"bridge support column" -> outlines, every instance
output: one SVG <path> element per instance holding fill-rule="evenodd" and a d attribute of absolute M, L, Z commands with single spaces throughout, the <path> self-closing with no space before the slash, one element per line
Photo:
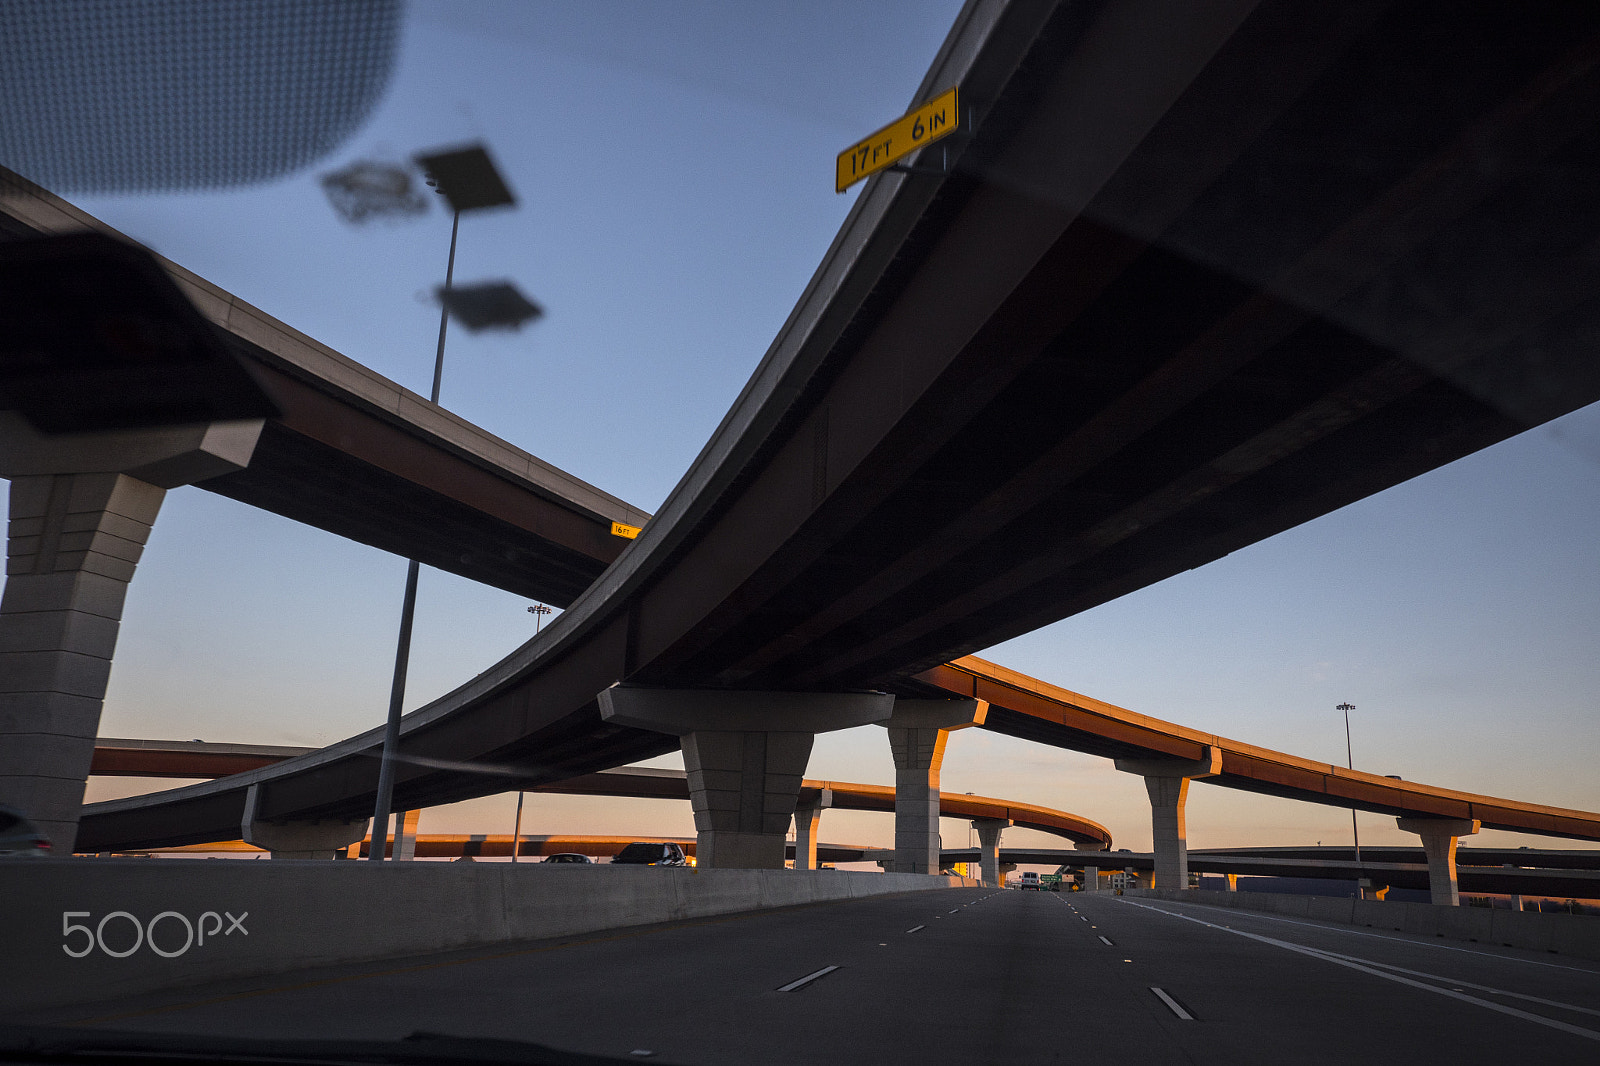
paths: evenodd
<path fill-rule="evenodd" d="M 1431 900 L 1434 905 L 1459 906 L 1459 896 L 1457 880 L 1456 853 L 1459 836 L 1476 834 L 1482 824 L 1477 820 L 1441 818 L 1402 818 L 1396 819 L 1400 830 L 1420 835 L 1428 862 Z"/>
<path fill-rule="evenodd" d="M 1359 878 L 1358 883 L 1358 898 L 1366 900 L 1383 901 L 1391 886 L 1375 882 L 1372 878 Z"/>
<path fill-rule="evenodd" d="M 393 861 L 411 861 L 415 859 L 416 840 L 420 810 L 395 812 L 395 837 L 390 854 Z"/>
<path fill-rule="evenodd" d="M 247 843 L 270 851 L 272 859 L 299 859 L 332 860 L 349 845 L 361 841 L 367 832 L 368 820 L 273 823 L 260 816 L 263 797 L 261 786 L 253 785 L 247 790 L 240 837 Z M 382 837 L 373 840 L 373 847 L 383 847 Z"/>
<path fill-rule="evenodd" d="M 1003 888 L 1003 883 L 999 860 L 999 844 L 1002 831 L 1013 824 L 1011 820 L 994 818 L 972 819 L 971 823 L 979 837 L 982 880 L 987 884 Z"/>
<path fill-rule="evenodd" d="M 1226 891 L 1231 892 L 1237 892 L 1238 888 L 1238 874 L 1229 873 L 1224 875 L 1226 879 Z"/>
<path fill-rule="evenodd" d="M 1100 887 L 1099 884 L 1100 868 L 1092 866 L 1085 866 L 1084 871 L 1083 891 L 1088 892 L 1098 892 Z"/>
<path fill-rule="evenodd" d="M 1152 839 L 1155 865 L 1153 888 L 1184 891 L 1189 886 L 1187 856 L 1185 807 L 1189 780 L 1217 775 L 1221 769 L 1221 750 L 1208 744 L 1203 758 L 1195 761 L 1128 759 L 1115 760 L 1117 770 L 1140 775 L 1144 778 L 1152 809 Z"/>
<path fill-rule="evenodd" d="M 710 868 L 784 868 L 787 836 L 815 733 L 882 722 L 892 714 L 893 696 L 880 693 L 818 693 L 661 689 L 617 683 L 597 696 L 603 719 L 608 722 L 680 736 L 696 823 L 698 865 Z"/>
<path fill-rule="evenodd" d="M 0 603 L 0 801 L 23 810 L 52 840 L 57 854 L 71 855 L 127 588 L 167 489 L 240 469 L 247 464 L 262 426 L 261 421 L 89 434 L 40 435 L 17 415 L 0 412 L 0 477 L 11 478 L 6 585 Z"/>
<path fill-rule="evenodd" d="M 828 789 L 807 789 L 800 797 L 795 808 L 794 821 L 796 832 L 794 863 L 795 870 L 817 870 L 817 851 L 818 835 L 822 811 L 832 806 L 832 792 Z"/>
<path fill-rule="evenodd" d="M 895 863 L 893 869 L 897 872 L 937 874 L 940 868 L 940 773 L 949 731 L 984 723 L 988 704 L 977 700 L 895 700 L 893 715 L 884 724 L 888 733 L 896 770 L 895 795 Z"/>

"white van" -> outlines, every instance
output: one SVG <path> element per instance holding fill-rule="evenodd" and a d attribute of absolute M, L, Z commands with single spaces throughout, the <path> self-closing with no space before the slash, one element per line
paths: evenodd
<path fill-rule="evenodd" d="M 1022 873 L 1015 886 L 1022 890 L 1030 890 L 1037 891 L 1041 890 L 1041 884 L 1038 873 L 1030 870 Z"/>

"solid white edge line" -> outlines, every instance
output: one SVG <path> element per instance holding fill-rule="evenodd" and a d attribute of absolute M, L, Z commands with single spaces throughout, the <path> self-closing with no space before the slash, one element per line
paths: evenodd
<path fill-rule="evenodd" d="M 777 992 L 791 992 L 838 969 L 838 965 L 830 965 L 776 989 Z"/>
<path fill-rule="evenodd" d="M 1194 1021 L 1194 1017 L 1183 1008 L 1180 1004 L 1161 988 L 1154 986 L 1149 986 L 1151 991 L 1169 1007 L 1180 1020 Z"/>
<path fill-rule="evenodd" d="M 1527 994 L 1514 992 L 1459 979 L 1417 971 L 1396 965 L 1344 955 L 1324 949 L 1312 949 L 1328 956 L 1380 967 L 1384 969 L 1451 985 L 1469 988 L 1484 992 L 1571 1011 L 1600 1017 L 1600 1010 L 1547 999 Z"/>
<path fill-rule="evenodd" d="M 1574 1025 L 1519 1009 L 1383 971 L 1372 966 L 1358 963 L 1315 949 L 1257 934 L 1232 929 L 1191 916 L 1123 899 L 1124 903 L 1312 957 L 1400 984 L 1416 988 L 1599 1042 L 1600 1032 Z"/>
<path fill-rule="evenodd" d="M 1360 930 L 1338 924 L 1323 924 L 1286 918 L 1240 908 L 1219 907 L 1213 904 L 1184 902 L 1178 905 L 1203 907 L 1213 911 L 1223 910 L 1239 918 L 1253 918 L 1347 935 L 1378 939 L 1429 949 L 1476 955 L 1501 960 L 1592 975 L 1600 974 L 1596 969 L 1564 965 L 1489 951 L 1471 949 Z M 1512 948 L 1511 950 L 1531 951 L 1537 949 L 1527 948 Z"/>
<path fill-rule="evenodd" d="M 924 925 L 919 925 L 905 931 L 908 934 L 912 934 L 927 927 Z"/>

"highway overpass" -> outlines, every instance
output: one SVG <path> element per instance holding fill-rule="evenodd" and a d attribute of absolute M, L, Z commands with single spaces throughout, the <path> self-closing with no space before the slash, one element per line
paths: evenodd
<path fill-rule="evenodd" d="M 267 766 L 310 753 L 317 749 L 188 741 L 134 740 L 99 738 L 91 771 L 97 774 L 186 779 L 223 776 Z M 1088 850 L 1106 851 L 1113 841 L 1106 827 L 1084 817 L 1038 805 L 967 794 L 939 794 L 939 815 L 945 817 L 971 819 L 975 826 L 1010 825 L 1063 837 Z M 791 845 L 786 858 L 795 859 L 798 869 L 814 868 L 818 862 L 845 861 L 819 843 L 821 813 L 827 809 L 895 812 L 897 796 L 894 787 L 841 781 L 804 779 L 799 789 L 795 817 L 798 851 Z M 528 789 L 533 792 L 685 800 L 692 799 L 688 776 L 683 770 L 628 767 L 605 770 Z M 981 862 L 989 878 L 996 881 L 1000 833 L 990 832 Z M 408 819 L 408 832 L 415 833 L 415 819 Z M 426 855 L 418 835 L 417 855 Z M 505 854 L 510 855 L 509 837 L 505 838 Z"/>
<path fill-rule="evenodd" d="M 612 521 L 640 527 L 650 515 L 541 460 L 294 329 L 174 262 L 161 264 L 283 410 L 281 418 L 268 420 L 244 469 L 195 482 L 199 487 L 462 576 L 563 608 L 619 556 L 627 541 L 611 534 Z M 113 228 L 4 168 L 0 168 L 0 241 L 89 230 L 128 240 Z"/>
<path fill-rule="evenodd" d="M 872 686 L 902 696 L 970 696 L 974 671 L 943 685 L 947 661 L 1198 565 L 1600 398 L 1600 373 L 1587 355 L 1594 265 L 1573 250 L 1600 222 L 1580 187 L 1477 164 L 1487 144 L 1556 152 L 1590 128 L 1595 72 L 1568 59 L 1574 27 L 1534 16 L 1465 21 L 1398 6 L 1362 22 L 1279 2 L 1170 20 L 1122 3 L 1093 18 L 1077 5 L 990 4 L 969 8 L 916 95 L 959 83 L 977 118 L 945 174 L 889 174 L 871 181 L 785 327 L 715 436 L 642 536 L 544 634 L 480 677 L 407 718 L 397 806 L 418 807 L 505 789 L 468 766 L 517 766 L 530 786 L 645 757 L 730 731 L 658 711 L 676 691 L 705 690 L 746 708 L 744 737 L 768 737 L 860 720 L 833 712 L 849 692 Z M 223 839 L 247 818 L 285 825 L 355 821 L 371 809 L 375 732 L 300 759 L 148 801 L 100 805 L 84 820 L 84 846 Z M 1321 802 L 1345 802 L 1469 828 L 1465 796 L 1338 775 L 1324 765 L 1108 721 L 1119 756 L 1181 826 L 1182 782 L 1213 778 Z M 1496 825 L 1593 840 L 1593 816 L 1486 799 Z M 1053 743 L 1107 747 L 1103 735 L 1049 727 L 1061 710 L 997 719 Z M 767 693 L 811 691 L 810 712 L 761 713 Z M 606 717 L 599 697 L 624 681 L 635 709 Z M 1429 91 L 1394 95 L 1387 86 L 1425 67 Z M 1016 690 L 988 710 L 1033 703 Z M 1385 139 L 1397 127 L 1428 134 Z"/>

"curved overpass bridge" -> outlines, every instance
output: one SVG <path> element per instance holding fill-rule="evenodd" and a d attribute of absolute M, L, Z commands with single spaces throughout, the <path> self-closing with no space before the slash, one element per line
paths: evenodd
<path fill-rule="evenodd" d="M 987 683 L 997 727 L 1068 746 L 1123 752 L 1148 779 L 1201 777 L 1278 794 L 1431 817 L 1483 807 L 1500 827 L 1594 839 L 1595 816 L 1379 781 L 1183 730 L 1101 715 L 1103 735 L 1076 727 L 1093 718 L 947 662 L 1228 553 L 1600 398 L 1600 370 L 1589 355 L 1596 267 L 1580 250 L 1600 231 L 1600 213 L 1578 168 L 1542 163 L 1588 152 L 1600 82 L 1587 51 L 1600 34 L 1592 15 L 1538 18 L 1485 6 L 1470 20 L 1407 5 L 1378 5 L 1358 19 L 1277 1 L 1182 14 L 1131 2 L 1099 5 L 970 4 L 917 93 L 919 100 L 957 83 L 975 120 L 944 174 L 889 174 L 872 179 L 784 329 L 707 447 L 647 529 L 547 631 L 480 677 L 407 718 L 397 806 L 417 807 L 559 780 L 671 750 L 675 738 L 603 719 L 596 696 L 618 682 L 663 689 L 838 692 L 872 686 L 905 696 L 958 695 Z M 95 805 L 83 819 L 86 848 L 196 842 L 236 836 L 248 788 L 265 820 L 357 819 L 372 807 L 377 730 L 297 760 L 148 800 Z M 485 783 L 477 765 L 513 766 L 516 780 Z"/>
<path fill-rule="evenodd" d="M 92 773 L 99 775 L 170 778 L 216 778 L 268 766 L 314 752 L 318 749 L 262 745 L 102 738 L 97 741 Z M 941 794 L 941 817 L 1004 820 L 1017 827 L 1032 829 L 1069 839 L 1088 851 L 1109 850 L 1113 837 L 1103 825 L 1081 816 L 1034 804 L 965 794 Z M 687 774 L 680 770 L 628 767 L 602 771 L 527 789 L 541 793 L 683 800 L 691 799 Z M 800 803 L 813 805 L 827 792 L 826 805 L 832 809 L 892 812 L 896 808 L 894 787 L 843 781 L 804 779 L 801 784 Z"/>

